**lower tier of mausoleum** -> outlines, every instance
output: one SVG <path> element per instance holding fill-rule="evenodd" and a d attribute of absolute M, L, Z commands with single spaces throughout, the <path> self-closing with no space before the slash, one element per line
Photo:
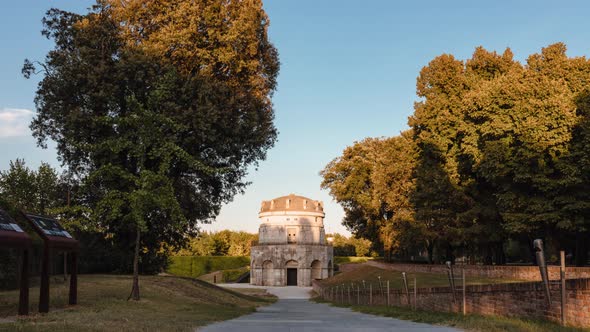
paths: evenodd
<path fill-rule="evenodd" d="M 298 244 L 265 244 L 251 247 L 251 267 L 250 282 L 252 285 L 271 286 L 310 286 L 313 279 L 317 280 L 330 277 L 333 273 L 333 247 L 330 245 L 320 245 L 310 244 L 306 245 Z"/>

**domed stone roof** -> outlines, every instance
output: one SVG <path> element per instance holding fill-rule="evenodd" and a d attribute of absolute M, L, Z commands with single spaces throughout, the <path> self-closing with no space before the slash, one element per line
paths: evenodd
<path fill-rule="evenodd" d="M 323 212 L 323 202 L 311 199 L 306 197 L 293 194 L 289 194 L 291 195 L 279 197 L 268 201 L 262 201 L 260 213 L 266 212 L 277 211 L 310 211 Z"/>

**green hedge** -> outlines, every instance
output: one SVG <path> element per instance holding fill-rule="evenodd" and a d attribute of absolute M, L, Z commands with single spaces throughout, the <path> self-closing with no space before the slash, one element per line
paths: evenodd
<path fill-rule="evenodd" d="M 234 269 L 250 265 L 250 257 L 246 256 L 177 256 L 170 257 L 170 263 L 167 272 L 174 275 L 195 278 L 211 272 L 222 270 Z"/>

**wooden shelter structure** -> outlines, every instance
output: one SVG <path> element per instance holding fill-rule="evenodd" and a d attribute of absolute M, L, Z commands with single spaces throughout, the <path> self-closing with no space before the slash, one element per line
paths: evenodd
<path fill-rule="evenodd" d="M 29 261 L 30 249 L 32 245 L 31 237 L 21 228 L 10 214 L 0 208 L 0 248 L 13 248 L 21 251 L 21 267 L 19 275 L 19 294 L 18 315 L 28 315 L 29 311 Z"/>

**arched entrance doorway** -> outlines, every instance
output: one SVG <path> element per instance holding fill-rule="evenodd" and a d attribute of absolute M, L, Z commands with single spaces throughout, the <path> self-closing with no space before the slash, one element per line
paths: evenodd
<path fill-rule="evenodd" d="M 274 284 L 272 276 L 273 272 L 273 265 L 272 261 L 268 260 L 263 262 L 262 277 L 262 285 L 267 286 L 271 286 Z"/>
<path fill-rule="evenodd" d="M 287 279 L 287 286 L 297 286 L 298 284 L 297 280 L 298 278 L 297 271 L 298 273 L 298 262 L 294 260 L 291 260 L 286 263 Z"/>
<path fill-rule="evenodd" d="M 311 279 L 313 280 L 317 280 L 322 279 L 322 275 L 321 262 L 318 260 L 314 260 L 311 265 Z"/>

